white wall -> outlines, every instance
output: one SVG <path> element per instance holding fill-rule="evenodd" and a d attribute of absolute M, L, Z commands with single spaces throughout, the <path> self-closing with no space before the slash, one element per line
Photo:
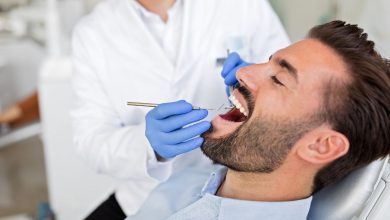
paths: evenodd
<path fill-rule="evenodd" d="M 336 19 L 347 21 L 349 23 L 357 24 L 365 30 L 368 34 L 370 39 L 376 42 L 377 48 L 382 54 L 385 57 L 390 58 L 390 1 L 386 0 L 309 0 L 269 0 L 279 15 L 290 37 L 293 42 L 303 38 L 309 29 L 315 25 Z"/>
<path fill-rule="evenodd" d="M 44 48 L 40 46 L 33 41 L 26 39 L 22 39 L 0 38 L 0 61 L 3 63 L 0 68 L 0 109 L 8 106 L 12 104 L 16 101 L 28 95 L 37 88 L 37 77 L 40 64 L 44 57 Z"/>
<path fill-rule="evenodd" d="M 302 39 L 310 28 L 332 17 L 334 12 L 333 3 L 335 1 L 329 0 L 289 0 L 269 0 L 280 17 L 292 41 L 293 42 Z"/>
<path fill-rule="evenodd" d="M 374 41 L 379 52 L 386 58 L 390 58 L 390 1 L 386 0 L 338 0 L 338 18 L 348 21 L 352 23 L 356 23 L 363 27 L 368 34 L 370 39 Z"/>

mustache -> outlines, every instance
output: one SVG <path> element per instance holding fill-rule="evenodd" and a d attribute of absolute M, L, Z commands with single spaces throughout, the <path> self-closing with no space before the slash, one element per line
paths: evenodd
<path fill-rule="evenodd" d="M 248 118 L 250 117 L 254 109 L 254 98 L 252 94 L 245 86 L 239 85 L 237 88 L 238 90 L 243 96 L 246 102 L 247 102 L 249 114 L 248 112 Z"/>

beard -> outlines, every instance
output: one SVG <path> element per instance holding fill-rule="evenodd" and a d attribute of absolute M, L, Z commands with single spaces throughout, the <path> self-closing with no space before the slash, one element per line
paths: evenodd
<path fill-rule="evenodd" d="M 319 117 L 311 117 L 303 119 L 293 120 L 287 120 L 273 119 L 269 117 L 259 116 L 250 121 L 245 122 L 235 131 L 227 136 L 215 139 L 208 136 L 212 133 L 212 129 L 202 135 L 205 141 L 201 147 L 203 153 L 215 163 L 223 165 L 233 170 L 241 172 L 257 172 L 268 173 L 272 172 L 282 164 L 294 144 L 306 133 L 321 124 Z"/>

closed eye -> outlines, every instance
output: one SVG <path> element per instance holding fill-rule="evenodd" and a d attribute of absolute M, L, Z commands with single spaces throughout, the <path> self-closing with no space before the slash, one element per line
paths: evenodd
<path fill-rule="evenodd" d="M 286 86 L 284 84 L 277 79 L 275 75 L 271 76 L 271 78 L 273 81 L 275 83 L 281 86 Z"/>

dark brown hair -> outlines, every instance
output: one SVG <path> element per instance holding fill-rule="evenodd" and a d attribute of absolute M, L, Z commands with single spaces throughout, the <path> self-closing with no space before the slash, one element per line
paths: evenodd
<path fill-rule="evenodd" d="M 390 66 L 388 61 L 382 58 L 378 52 L 374 49 L 374 42 L 367 40 L 367 34 L 360 28 L 356 25 L 347 24 L 342 21 L 335 21 L 311 28 L 307 38 L 318 40 L 331 48 L 337 53 L 347 66 L 350 80 L 346 82 L 334 81 L 330 82 L 324 96 L 323 112 L 324 118 L 335 130 L 345 135 L 351 144 L 348 153 L 330 164 L 318 172 L 314 181 L 314 192 L 322 188 L 337 181 L 355 169 L 390 154 Z"/>

